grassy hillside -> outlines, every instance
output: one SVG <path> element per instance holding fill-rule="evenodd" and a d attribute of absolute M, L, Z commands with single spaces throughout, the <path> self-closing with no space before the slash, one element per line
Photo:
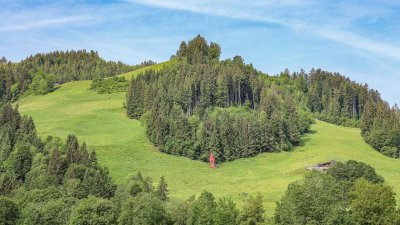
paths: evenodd
<path fill-rule="evenodd" d="M 287 188 L 288 183 L 300 178 L 306 172 L 303 167 L 328 160 L 337 160 L 341 161 L 352 159 L 365 162 L 375 167 L 378 173 L 384 176 L 388 184 L 392 185 L 395 191 L 400 195 L 400 160 L 392 159 L 385 157 L 368 146 L 363 140 L 358 129 L 341 127 L 318 121 L 312 127 L 313 133 L 305 136 L 303 145 L 290 152 L 263 154 L 253 158 L 242 159 L 226 163 L 214 170 L 208 168 L 208 164 L 181 157 L 171 156 L 158 152 L 147 139 L 143 128 L 138 121 L 128 119 L 122 106 L 125 99 L 125 93 L 107 94 L 101 95 L 89 90 L 90 81 L 79 81 L 62 85 L 59 89 L 52 93 L 42 96 L 32 96 L 22 99 L 19 103 L 20 113 L 32 115 L 41 136 L 52 135 L 65 138 L 69 133 L 75 133 L 79 139 L 96 149 L 98 157 L 101 163 L 109 167 L 111 175 L 117 183 L 123 182 L 128 175 L 141 170 L 144 175 L 152 177 L 154 182 L 158 182 L 159 176 L 164 175 L 168 182 L 171 196 L 177 198 L 186 198 L 194 194 L 198 194 L 205 189 L 214 193 L 217 197 L 232 196 L 234 200 L 240 201 L 242 193 L 255 193 L 259 192 L 263 194 L 267 210 L 267 214 L 271 215 L 276 202 Z M 129 78 L 139 72 L 137 71 L 123 75 Z"/>
<path fill-rule="evenodd" d="M 119 75 L 117 76 L 121 77 L 125 77 L 126 79 L 130 79 L 134 76 L 138 75 L 140 73 L 146 72 L 145 71 L 150 69 L 155 70 L 157 71 L 161 69 L 165 66 L 170 64 L 174 62 L 172 61 L 167 61 L 165 62 L 164 62 L 157 64 L 141 68 L 130 72 Z"/>

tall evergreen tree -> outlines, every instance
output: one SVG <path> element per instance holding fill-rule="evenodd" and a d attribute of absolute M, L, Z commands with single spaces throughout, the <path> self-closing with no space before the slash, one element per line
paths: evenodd
<path fill-rule="evenodd" d="M 164 177 L 165 176 L 161 176 L 157 190 L 157 193 L 159 197 L 162 201 L 166 201 L 168 198 L 168 186 L 166 181 Z"/>

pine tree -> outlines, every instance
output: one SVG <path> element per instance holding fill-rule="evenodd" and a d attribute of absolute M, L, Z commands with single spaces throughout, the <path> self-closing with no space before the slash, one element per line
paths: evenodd
<path fill-rule="evenodd" d="M 187 45 L 185 41 L 182 41 L 178 50 L 176 54 L 177 56 L 186 57 L 187 55 Z"/>
<path fill-rule="evenodd" d="M 74 163 L 78 163 L 79 159 L 80 159 L 79 146 L 78 141 L 75 135 L 71 134 L 67 136 L 66 155 L 69 164 Z"/>
<path fill-rule="evenodd" d="M 164 201 L 168 200 L 168 194 L 169 190 L 168 189 L 168 185 L 164 177 L 165 176 L 161 176 L 157 190 L 157 193 L 160 199 L 160 200 Z"/>
<path fill-rule="evenodd" d="M 0 163 L 4 162 L 9 156 L 12 150 L 12 147 L 10 138 L 10 134 L 9 134 L 7 129 L 5 128 L 1 129 L 0 130 Z"/>

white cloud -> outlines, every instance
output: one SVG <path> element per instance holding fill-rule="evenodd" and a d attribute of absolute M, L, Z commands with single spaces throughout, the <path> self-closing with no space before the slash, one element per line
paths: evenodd
<path fill-rule="evenodd" d="M 296 31 L 307 32 L 318 36 L 321 38 L 343 44 L 375 54 L 396 59 L 400 59 L 400 47 L 392 43 L 386 43 L 371 39 L 358 34 L 352 31 L 352 22 L 364 17 L 378 17 L 386 12 L 382 9 L 372 9 L 368 8 L 364 5 L 335 5 L 337 13 L 328 12 L 326 6 L 321 6 L 318 2 L 297 0 L 281 1 L 274 0 L 270 1 L 244 1 L 228 0 L 215 1 L 207 0 L 199 1 L 177 0 L 127 0 L 130 2 L 164 8 L 188 11 L 197 13 L 259 22 L 271 24 L 272 23 L 288 27 Z"/>
<path fill-rule="evenodd" d="M 17 31 L 32 29 L 37 28 L 47 27 L 49 26 L 63 24 L 76 23 L 87 20 L 89 20 L 92 18 L 88 17 L 74 16 L 72 17 L 58 18 L 39 20 L 25 23 L 9 25 L 8 26 L 4 26 L 0 28 L 0 32 L 4 32 Z"/>
<path fill-rule="evenodd" d="M 398 46 L 379 42 L 364 38 L 356 34 L 349 32 L 335 30 L 325 29 L 320 30 L 316 29 L 313 31 L 318 35 L 329 40 L 335 41 L 341 43 L 360 49 L 373 53 L 383 56 L 398 59 L 400 59 L 400 47 Z"/>

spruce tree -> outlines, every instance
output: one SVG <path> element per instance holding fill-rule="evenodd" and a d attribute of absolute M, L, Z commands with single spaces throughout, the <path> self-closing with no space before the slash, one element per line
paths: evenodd
<path fill-rule="evenodd" d="M 168 185 L 164 177 L 165 176 L 161 176 L 157 190 L 157 193 L 160 199 L 160 200 L 165 201 L 168 199 L 168 194 L 169 190 L 168 189 Z"/>
<path fill-rule="evenodd" d="M 77 139 L 75 135 L 71 134 L 67 136 L 66 154 L 69 165 L 71 163 L 76 163 L 78 162 L 80 157 L 79 150 L 79 144 Z"/>

